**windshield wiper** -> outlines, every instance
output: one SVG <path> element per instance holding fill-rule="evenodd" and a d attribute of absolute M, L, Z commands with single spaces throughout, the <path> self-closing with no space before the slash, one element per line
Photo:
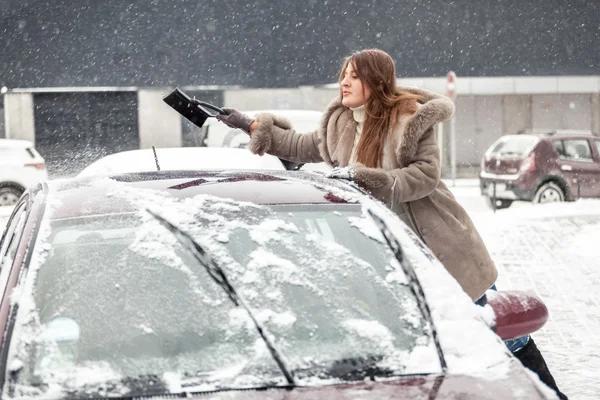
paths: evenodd
<path fill-rule="evenodd" d="M 369 214 L 384 237 L 386 242 L 403 270 L 409 281 L 409 287 L 417 299 L 418 305 L 423 317 L 430 322 L 432 333 L 432 337 L 434 341 L 442 369 L 445 373 L 447 366 L 438 338 L 434 322 L 422 288 L 420 283 L 412 266 L 405 258 L 401 245 L 393 235 L 384 220 L 374 213 L 371 209 L 367 209 Z"/>
<path fill-rule="evenodd" d="M 294 378 L 287 367 L 282 357 L 265 333 L 263 329 L 253 315 L 249 308 L 241 298 L 229 281 L 224 271 L 209 254 L 205 251 L 203 247 L 198 243 L 187 233 L 183 231 L 162 217 L 146 208 L 146 211 L 156 219 L 172 233 L 187 251 L 189 251 L 194 257 L 206 270 L 210 276 L 225 292 L 234 305 L 243 307 L 250 317 L 259 334 L 265 343 L 272 357 L 281 371 L 289 385 L 296 386 Z"/>

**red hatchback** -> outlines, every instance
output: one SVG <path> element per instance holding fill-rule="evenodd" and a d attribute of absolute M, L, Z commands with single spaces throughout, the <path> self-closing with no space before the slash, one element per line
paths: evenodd
<path fill-rule="evenodd" d="M 490 146 L 482 158 L 481 164 L 480 181 L 481 194 L 486 197 L 490 206 L 497 209 L 507 208 L 515 201 L 527 201 L 539 203 L 570 201 L 582 198 L 600 198 L 600 137 L 587 131 L 567 131 L 531 130 L 519 134 L 503 136 Z"/>

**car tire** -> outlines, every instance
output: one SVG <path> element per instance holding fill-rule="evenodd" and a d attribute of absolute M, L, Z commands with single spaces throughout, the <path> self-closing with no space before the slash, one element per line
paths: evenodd
<path fill-rule="evenodd" d="M 501 209 L 505 209 L 511 206 L 513 202 L 513 200 L 501 199 L 495 199 L 495 202 L 493 203 L 491 198 L 487 196 L 486 197 L 486 203 L 490 208 L 498 210 Z"/>
<path fill-rule="evenodd" d="M 23 190 L 13 186 L 2 186 L 0 189 L 0 206 L 13 206 L 17 203 L 21 196 Z"/>
<path fill-rule="evenodd" d="M 562 189 L 556 183 L 552 182 L 547 182 L 539 187 L 533 199 L 533 203 L 544 204 L 544 203 L 561 202 L 565 202 L 565 195 Z"/>

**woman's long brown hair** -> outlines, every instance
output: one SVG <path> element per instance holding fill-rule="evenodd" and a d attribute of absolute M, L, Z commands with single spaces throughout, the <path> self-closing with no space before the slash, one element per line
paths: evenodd
<path fill-rule="evenodd" d="M 367 49 L 354 53 L 346 58 L 340 74 L 340 100 L 343 96 L 343 89 L 341 85 L 347 67 L 351 63 L 356 74 L 361 81 L 371 89 L 371 95 L 365 104 L 366 118 L 357 148 L 357 161 L 367 167 L 377 168 L 382 166 L 383 153 L 384 145 L 388 136 L 396 125 L 401 114 L 413 114 L 417 109 L 417 101 L 422 100 L 421 96 L 407 92 L 400 91 L 397 87 L 394 61 L 386 52 L 376 49 Z"/>

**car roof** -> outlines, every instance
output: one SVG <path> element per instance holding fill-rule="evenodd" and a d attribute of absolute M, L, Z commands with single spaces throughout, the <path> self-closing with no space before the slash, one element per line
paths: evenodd
<path fill-rule="evenodd" d="M 33 147 L 33 143 L 31 141 L 16 139 L 0 139 L 0 147 L 3 148 L 24 148 Z"/>
<path fill-rule="evenodd" d="M 112 175 L 108 177 L 81 177 L 58 180 L 48 182 L 48 190 L 57 194 L 60 198 L 59 204 L 53 213 L 53 219 L 72 218 L 83 216 L 124 212 L 137 210 L 131 206 L 126 206 L 122 198 L 110 194 L 120 191 L 125 187 L 142 192 L 148 190 L 163 192 L 178 198 L 189 198 L 204 194 L 242 202 L 248 202 L 261 205 L 288 204 L 334 204 L 355 202 L 356 196 L 364 195 L 357 189 L 340 181 L 326 178 L 317 173 L 294 171 L 239 170 L 241 171 L 160 171 Z"/>
<path fill-rule="evenodd" d="M 182 147 L 178 148 L 156 148 L 156 160 L 152 149 L 142 149 L 126 151 L 112 154 L 94 162 L 80 172 L 79 176 L 88 176 L 138 172 L 149 172 L 157 170 L 157 161 L 161 170 L 204 169 L 216 170 L 223 169 L 246 169 L 285 170 L 285 167 L 277 157 L 270 155 L 258 156 L 245 149 L 236 148 L 200 147 Z"/>

